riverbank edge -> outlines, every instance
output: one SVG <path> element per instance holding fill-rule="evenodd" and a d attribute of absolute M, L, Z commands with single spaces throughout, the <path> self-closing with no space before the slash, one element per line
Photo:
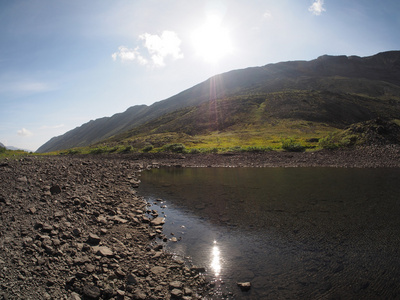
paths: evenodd
<path fill-rule="evenodd" d="M 345 168 L 349 167 L 358 168 L 396 168 L 400 167 L 400 145 L 387 145 L 385 146 L 368 146 L 345 149 L 329 150 L 322 150 L 311 152 L 293 152 L 279 151 L 257 152 L 233 152 L 218 154 L 187 154 L 165 153 L 141 153 L 127 154 L 97 155 L 83 155 L 82 158 L 86 157 L 114 159 L 126 159 L 141 162 L 148 166 L 171 167 L 330 167 Z"/>

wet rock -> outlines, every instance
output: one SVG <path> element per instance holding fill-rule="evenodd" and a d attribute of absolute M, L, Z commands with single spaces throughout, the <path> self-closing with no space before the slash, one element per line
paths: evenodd
<path fill-rule="evenodd" d="M 237 285 L 242 291 L 249 291 L 251 288 L 251 283 L 249 282 L 238 282 Z"/>
<path fill-rule="evenodd" d="M 203 267 L 192 266 L 190 270 L 193 272 L 198 273 L 205 273 L 206 271 L 207 270 Z"/>
<path fill-rule="evenodd" d="M 164 224 L 165 222 L 165 218 L 161 217 L 157 217 L 152 220 L 151 221 L 151 225 L 155 226 L 159 226 Z"/>

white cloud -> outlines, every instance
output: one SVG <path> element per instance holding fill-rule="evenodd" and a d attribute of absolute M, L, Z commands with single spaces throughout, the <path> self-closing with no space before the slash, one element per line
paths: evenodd
<path fill-rule="evenodd" d="M 138 47 L 131 49 L 121 45 L 118 49 L 119 51 L 112 54 L 111 57 L 115 61 L 119 58 L 122 62 L 127 61 L 137 61 L 140 65 L 145 65 L 149 64 L 149 60 L 150 59 L 154 66 L 161 67 L 165 65 L 165 60 L 168 56 L 175 60 L 178 59 L 183 58 L 183 54 L 180 48 L 181 41 L 176 33 L 172 31 L 163 31 L 161 35 L 153 35 L 148 33 L 140 34 L 139 39 L 143 41 L 143 46 L 147 51 L 149 58 L 147 59 L 142 53 L 141 49 Z"/>
<path fill-rule="evenodd" d="M 147 64 L 147 60 L 140 54 L 138 46 L 134 49 L 130 49 L 125 46 L 120 46 L 118 49 L 119 51 L 112 54 L 112 58 L 115 62 L 116 61 L 118 57 L 122 62 L 128 61 L 132 61 L 137 60 L 139 63 L 144 65 Z"/>
<path fill-rule="evenodd" d="M 313 4 L 308 8 L 309 11 L 315 15 L 321 15 L 322 12 L 326 11 L 324 7 L 323 8 L 324 2 L 324 0 L 315 0 Z"/>
<path fill-rule="evenodd" d="M 164 66 L 164 60 L 167 56 L 171 56 L 174 59 L 178 59 L 183 58 L 183 54 L 180 48 L 181 41 L 175 32 L 171 31 L 163 31 L 161 36 L 156 35 L 152 35 L 148 33 L 145 33 L 139 36 L 140 39 L 144 40 L 144 47 L 146 47 L 151 56 L 153 63 L 157 66 Z"/>
<path fill-rule="evenodd" d="M 23 129 L 17 131 L 17 134 L 20 136 L 31 136 L 32 134 L 32 132 L 31 132 L 25 128 L 21 128 Z"/>

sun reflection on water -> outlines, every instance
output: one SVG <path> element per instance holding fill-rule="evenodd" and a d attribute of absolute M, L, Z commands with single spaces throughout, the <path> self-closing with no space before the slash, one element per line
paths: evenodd
<path fill-rule="evenodd" d="M 211 260 L 211 269 L 213 270 L 215 277 L 218 277 L 220 275 L 221 271 L 221 259 L 220 250 L 218 246 L 216 241 L 214 241 L 213 244 L 213 246 L 211 254 L 212 255 Z"/>

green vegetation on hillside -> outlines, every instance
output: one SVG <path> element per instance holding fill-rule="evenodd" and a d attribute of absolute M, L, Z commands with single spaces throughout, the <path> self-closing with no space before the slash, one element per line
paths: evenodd
<path fill-rule="evenodd" d="M 29 155 L 31 154 L 27 152 L 22 150 L 9 150 L 3 147 L 0 147 L 0 159 L 11 158 L 18 158 Z"/>
<path fill-rule="evenodd" d="M 311 61 L 286 62 L 232 71 L 217 75 L 168 99 L 154 103 L 150 106 L 143 105 L 130 107 L 123 113 L 91 121 L 60 136 L 53 138 L 39 148 L 38 152 L 92 146 L 101 148 L 92 151 L 102 153 L 101 143 L 118 147 L 113 152 L 119 152 L 124 145 L 131 145 L 136 150 L 155 151 L 169 143 L 184 143 L 190 148 L 195 148 L 191 143 L 197 142 L 202 148 L 211 146 L 213 143 L 208 136 L 217 136 L 222 141 L 226 138 L 230 145 L 214 146 L 219 148 L 234 147 L 270 146 L 264 141 L 291 138 L 304 146 L 305 132 L 293 135 L 290 123 L 295 123 L 314 134 L 313 127 L 325 132 L 334 129 L 342 130 L 352 124 L 381 117 L 387 119 L 400 119 L 400 51 L 389 51 L 369 57 L 323 56 Z M 185 134 L 189 136 L 180 141 L 174 139 L 167 141 L 169 134 Z M 279 128 L 271 129 L 277 121 L 286 131 L 280 132 Z M 246 139 L 241 138 L 245 134 L 250 136 Z M 314 124 L 304 126 L 305 122 Z"/>

